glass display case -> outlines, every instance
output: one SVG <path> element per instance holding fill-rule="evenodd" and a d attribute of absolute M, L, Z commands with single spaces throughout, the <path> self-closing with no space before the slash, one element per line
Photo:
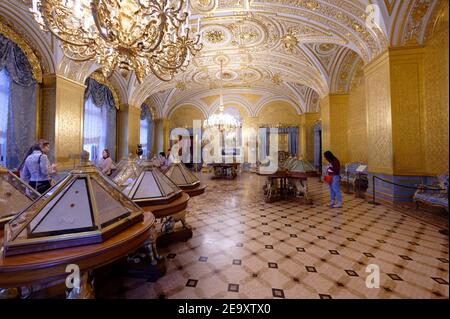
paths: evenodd
<path fill-rule="evenodd" d="M 143 219 L 143 211 L 120 191 L 116 185 L 102 174 L 92 164 L 86 164 L 74 170 L 44 195 L 25 209 L 5 225 L 5 256 L 82 245 L 102 242 L 125 228 Z"/>
<path fill-rule="evenodd" d="M 169 203 L 180 196 L 181 196 L 182 191 L 174 182 L 161 172 L 159 168 L 154 165 L 153 162 L 147 160 L 143 162 L 139 175 L 135 178 L 130 178 L 130 183 L 121 191 L 136 203 L 143 206 Z"/>
<path fill-rule="evenodd" d="M 182 163 L 172 163 L 164 172 L 165 175 L 173 181 L 176 185 L 182 189 L 187 188 L 192 188 L 196 187 L 200 185 L 200 181 L 197 176 L 196 176 Z"/>
<path fill-rule="evenodd" d="M 143 168 L 137 164 L 136 160 L 130 159 L 125 159 L 119 162 L 117 169 L 111 177 L 112 181 L 122 190 L 125 188 L 135 180 L 136 180 L 140 173 Z"/>
<path fill-rule="evenodd" d="M 13 173 L 4 167 L 0 165 L 0 226 L 2 226 L 13 217 L 40 197 L 40 194 Z"/>
<path fill-rule="evenodd" d="M 307 161 L 305 160 L 297 160 L 296 158 L 296 160 L 289 164 L 289 171 L 295 173 L 316 173 L 317 171 L 313 165 Z"/>

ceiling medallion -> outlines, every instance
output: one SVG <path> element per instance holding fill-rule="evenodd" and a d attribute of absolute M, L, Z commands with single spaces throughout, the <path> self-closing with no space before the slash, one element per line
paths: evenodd
<path fill-rule="evenodd" d="M 297 46 L 299 41 L 295 35 L 291 33 L 288 33 L 282 37 L 282 41 L 284 45 L 284 47 L 288 52 L 292 53 Z"/>
<path fill-rule="evenodd" d="M 134 71 L 139 82 L 152 73 L 163 81 L 169 81 L 178 73 L 185 70 L 189 64 L 192 57 L 196 55 L 202 48 L 199 31 L 195 36 L 190 36 L 189 20 L 189 2 L 184 0 L 32 0 L 32 6 L 30 10 L 43 30 L 49 31 L 62 41 L 61 46 L 65 56 L 76 61 L 84 61 L 93 60 L 102 66 L 102 72 L 107 78 L 115 68 L 130 71 Z"/>
<path fill-rule="evenodd" d="M 206 39 L 211 43 L 219 43 L 223 41 L 225 37 L 224 33 L 220 30 L 211 30 L 206 32 Z"/>
<path fill-rule="evenodd" d="M 274 74 L 272 77 L 272 82 L 276 84 L 276 85 L 280 85 L 283 81 L 281 75 L 277 73 L 278 74 Z"/>
<path fill-rule="evenodd" d="M 217 0 L 192 0 L 192 5 L 194 9 L 203 12 L 208 12 L 214 10 L 217 6 Z"/>

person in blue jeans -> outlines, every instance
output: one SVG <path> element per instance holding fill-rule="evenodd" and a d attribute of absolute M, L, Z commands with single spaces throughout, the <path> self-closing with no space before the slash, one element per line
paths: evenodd
<path fill-rule="evenodd" d="M 338 159 L 334 155 L 331 151 L 326 151 L 324 154 L 325 159 L 331 164 L 327 171 L 327 175 L 331 176 L 331 182 L 329 183 L 330 197 L 330 203 L 329 208 L 342 208 L 342 197 L 340 189 L 340 163 Z"/>

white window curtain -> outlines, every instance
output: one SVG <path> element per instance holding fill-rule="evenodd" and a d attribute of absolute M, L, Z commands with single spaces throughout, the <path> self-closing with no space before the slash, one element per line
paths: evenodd
<path fill-rule="evenodd" d="M 0 161 L 1 165 L 6 166 L 6 142 L 8 122 L 8 114 L 10 94 L 10 77 L 5 67 L 0 72 Z"/>
<path fill-rule="evenodd" d="M 148 139 L 149 133 L 149 121 L 147 117 L 145 118 L 140 120 L 140 143 L 142 146 L 143 151 L 143 155 L 146 156 L 148 155 L 149 147 L 149 143 Z"/>
<path fill-rule="evenodd" d="M 106 107 L 97 107 L 93 101 L 91 96 L 85 101 L 84 112 L 83 149 L 90 153 L 90 160 L 97 164 L 98 160 L 102 157 L 102 152 L 106 145 L 106 127 L 107 123 L 106 114 Z"/>
<path fill-rule="evenodd" d="M 115 161 L 116 145 L 116 109 L 112 93 L 108 87 L 95 81 L 89 77 L 86 82 L 87 87 L 85 93 L 83 140 L 83 149 L 90 153 L 90 160 L 96 164 L 101 159 L 103 150 L 108 149 L 110 153 L 112 160 Z"/>

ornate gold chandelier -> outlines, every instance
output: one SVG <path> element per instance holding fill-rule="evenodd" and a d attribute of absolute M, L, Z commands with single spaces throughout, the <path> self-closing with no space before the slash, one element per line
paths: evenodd
<path fill-rule="evenodd" d="M 114 69 L 118 68 L 125 71 L 134 71 L 139 82 L 148 75 L 152 73 L 164 81 L 169 81 L 179 72 L 184 71 L 189 64 L 191 58 L 197 54 L 202 48 L 200 41 L 200 20 L 198 20 L 197 32 L 196 36 L 190 36 L 189 19 L 189 2 L 184 0 L 32 0 L 32 6 L 30 10 L 43 30 L 49 31 L 62 41 L 61 47 L 64 53 L 68 58 L 77 61 L 95 60 L 101 66 L 105 77 L 109 76 Z"/>

